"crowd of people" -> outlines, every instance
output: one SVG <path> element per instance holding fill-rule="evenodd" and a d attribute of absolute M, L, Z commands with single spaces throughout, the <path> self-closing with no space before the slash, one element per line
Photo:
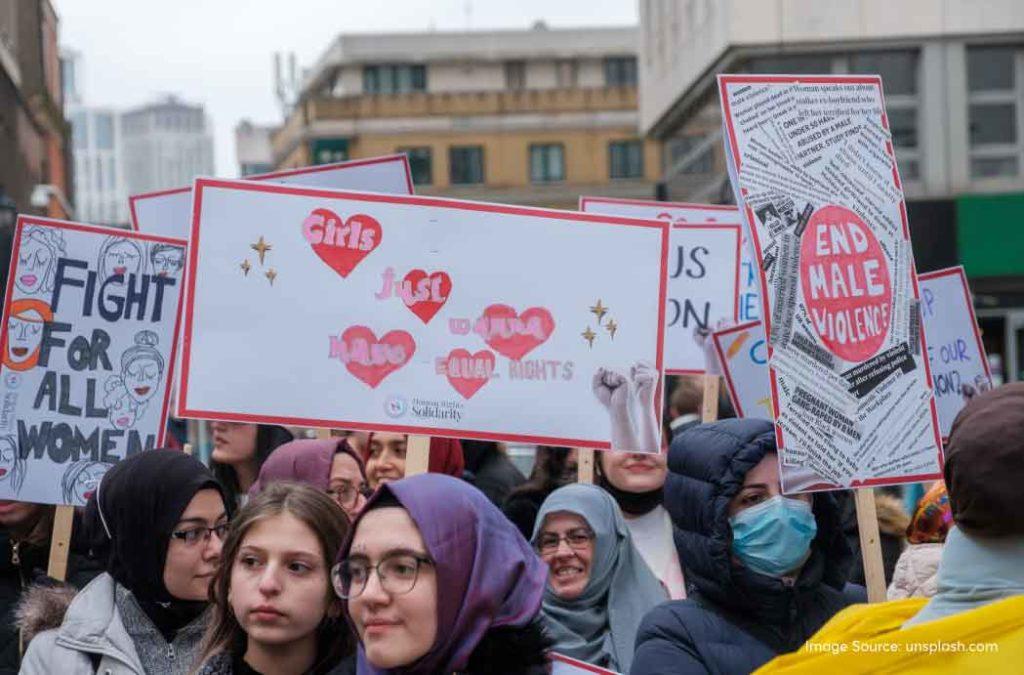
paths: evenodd
<path fill-rule="evenodd" d="M 281 427 L 217 423 L 211 467 L 176 449 L 141 452 L 111 467 L 76 518 L 65 584 L 46 577 L 54 507 L 14 502 L 0 503 L 0 610 L 0 673 L 215 675 L 361 673 L 550 673 L 552 653 L 620 673 L 987 672 L 1009 672 L 1024 649 L 1024 510 L 1024 384 L 1009 384 L 972 399 L 958 417 L 946 448 L 945 479 L 933 485 L 911 515 L 890 514 L 889 601 L 869 604 L 858 575 L 856 520 L 848 493 L 782 494 L 773 424 L 739 418 L 699 424 L 700 389 L 685 380 L 670 394 L 662 453 L 598 453 L 593 484 L 577 482 L 577 450 L 540 446 L 530 477 L 522 475 L 499 444 L 432 438 L 427 473 L 406 477 L 407 436 L 386 431 L 306 440 Z M 966 647 L 921 652 L 913 646 L 958 644 Z"/>

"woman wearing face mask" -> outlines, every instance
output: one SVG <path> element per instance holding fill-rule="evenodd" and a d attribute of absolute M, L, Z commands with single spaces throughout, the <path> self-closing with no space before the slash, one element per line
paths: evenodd
<path fill-rule="evenodd" d="M 86 506 L 85 529 L 95 555 L 103 562 L 106 570 L 73 598 L 59 627 L 44 632 L 32 638 L 22 664 L 22 673 L 88 675 L 98 672 L 185 675 L 193 665 L 206 624 L 205 609 L 210 582 L 216 571 L 228 518 L 221 487 L 206 467 L 188 455 L 168 450 L 156 450 L 138 453 L 109 469 Z"/>
<path fill-rule="evenodd" d="M 363 675 L 378 673 L 435 675 L 546 672 L 545 641 L 539 619 L 546 569 L 527 542 L 482 493 L 462 481 L 445 475 L 423 474 L 386 484 L 376 492 L 355 522 L 352 539 L 344 547 L 333 577 L 337 593 L 346 600 L 346 612 L 359 637 L 358 670 Z"/>
<path fill-rule="evenodd" d="M 291 432 L 280 426 L 264 425 L 230 422 L 212 422 L 214 446 L 211 455 L 210 465 L 214 474 L 226 489 L 229 502 L 233 510 L 244 503 L 248 492 L 258 475 L 263 463 L 273 450 L 294 439 Z"/>
<path fill-rule="evenodd" d="M 663 588 L 633 546 L 628 528 L 614 500 L 599 487 L 574 483 L 558 489 L 546 499 L 540 510 L 533 539 L 534 546 L 550 569 L 542 610 L 549 633 L 555 641 L 554 651 L 597 666 L 627 673 L 632 661 L 636 628 L 645 613 L 668 598 Z"/>
<path fill-rule="evenodd" d="M 199 675 L 326 674 L 354 650 L 354 641 L 341 619 L 341 603 L 333 592 L 329 571 L 349 529 L 340 508 L 321 491 L 295 483 L 275 483 L 251 498 L 235 519 L 224 542 L 223 561 L 212 585 L 214 615 L 205 639 Z"/>
<path fill-rule="evenodd" d="M 261 468 L 257 479 L 250 489 L 249 496 L 255 496 L 277 482 L 288 481 L 306 484 L 324 492 L 342 507 L 351 522 L 359 512 L 365 503 L 368 492 L 365 471 L 362 460 L 343 438 L 297 440 L 284 444 L 271 453 Z"/>
<path fill-rule="evenodd" d="M 689 592 L 687 599 L 663 604 L 648 614 L 640 625 L 631 673 L 643 675 L 667 673 L 749 673 L 778 654 L 796 650 L 835 613 L 849 604 L 866 600 L 863 589 L 845 583 L 852 558 L 835 498 L 829 493 L 787 496 L 781 494 L 773 424 L 755 419 L 732 419 L 689 429 L 673 440 L 668 459 L 669 474 L 665 485 L 665 504 L 673 521 L 675 540 L 685 566 Z"/>
<path fill-rule="evenodd" d="M 661 453 L 643 454 L 642 453 L 600 452 L 596 463 L 598 484 L 612 495 L 621 510 L 632 536 L 633 542 L 645 561 L 665 588 L 671 599 L 686 598 L 686 587 L 680 559 L 673 541 L 671 518 L 662 504 L 664 486 L 667 473 L 667 456 Z"/>
<path fill-rule="evenodd" d="M 382 484 L 401 479 L 405 476 L 405 466 L 408 435 L 389 432 L 374 432 L 369 434 L 362 454 L 366 465 L 366 472 L 370 488 L 374 490 Z M 430 437 L 428 472 L 444 474 L 458 478 L 462 477 L 465 464 L 460 442 L 454 439 Z"/>

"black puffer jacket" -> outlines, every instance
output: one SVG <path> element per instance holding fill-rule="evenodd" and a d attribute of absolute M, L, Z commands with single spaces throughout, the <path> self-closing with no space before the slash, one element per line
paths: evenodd
<path fill-rule="evenodd" d="M 745 475 L 768 453 L 776 449 L 773 426 L 767 421 L 732 419 L 693 428 L 674 438 L 669 453 L 669 471 L 664 490 L 664 503 L 673 520 L 675 541 L 688 585 L 688 599 L 659 605 L 644 618 L 639 630 L 631 674 L 749 673 L 777 654 L 797 649 L 841 608 L 865 599 L 863 588 L 845 584 L 852 561 L 851 549 L 844 536 L 836 501 L 830 493 L 815 493 L 813 509 L 818 527 L 811 554 L 794 583 L 759 574 L 733 562 L 731 555 L 731 532 L 727 512 L 729 500 L 741 489 Z"/>

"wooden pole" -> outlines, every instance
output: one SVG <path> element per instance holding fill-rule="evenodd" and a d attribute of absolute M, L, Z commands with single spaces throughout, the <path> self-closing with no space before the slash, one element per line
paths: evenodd
<path fill-rule="evenodd" d="M 702 403 L 702 414 L 701 418 L 703 423 L 713 422 L 718 420 L 718 407 L 720 387 L 720 376 L 707 373 L 704 376 Z"/>
<path fill-rule="evenodd" d="M 595 451 L 590 448 L 577 448 L 578 458 L 577 457 L 578 468 L 578 483 L 594 484 L 594 473 Z"/>
<path fill-rule="evenodd" d="M 428 472 L 430 453 L 430 436 L 424 435 L 410 434 L 407 441 L 406 452 L 405 475 L 406 477 Z"/>
<path fill-rule="evenodd" d="M 321 429 L 316 429 L 316 435 L 317 439 L 328 439 L 332 437 L 332 431 L 329 429 Z"/>
<path fill-rule="evenodd" d="M 886 585 L 876 508 L 873 489 L 869 488 L 855 489 L 855 500 L 861 551 L 869 603 L 884 602 L 886 598 Z"/>
<path fill-rule="evenodd" d="M 74 511 L 74 506 L 56 506 L 53 526 L 47 576 L 60 581 L 66 580 Z"/>

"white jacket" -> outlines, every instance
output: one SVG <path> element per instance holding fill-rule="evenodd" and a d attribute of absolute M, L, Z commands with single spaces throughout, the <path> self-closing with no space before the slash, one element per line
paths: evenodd
<path fill-rule="evenodd" d="M 929 598 L 936 594 L 938 568 L 944 545 L 940 543 L 913 544 L 904 549 L 897 562 L 887 594 L 887 600 L 894 600 L 918 597 Z"/>

